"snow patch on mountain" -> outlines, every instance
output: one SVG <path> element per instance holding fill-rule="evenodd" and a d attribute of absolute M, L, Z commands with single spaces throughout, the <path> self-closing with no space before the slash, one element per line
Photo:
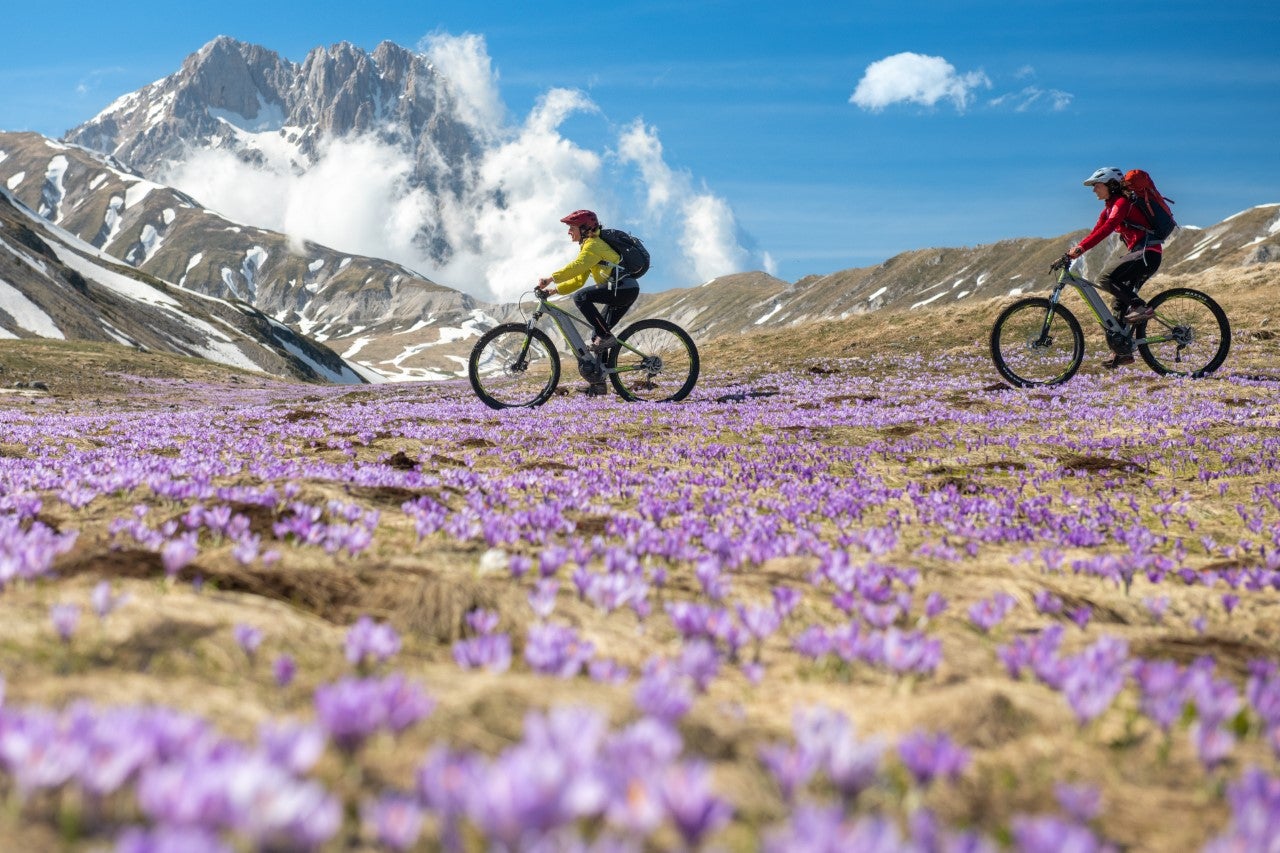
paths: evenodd
<path fill-rule="evenodd" d="M 61 221 L 61 207 L 65 194 L 64 178 L 70 161 L 63 155 L 57 155 L 50 160 L 45 175 L 40 206 L 38 211 L 41 216 L 54 222 Z"/>
<path fill-rule="evenodd" d="M 231 125 L 235 130 L 248 132 L 252 134 L 263 134 L 276 133 L 284 128 L 286 116 L 284 107 L 280 103 L 268 102 L 260 91 L 255 93 L 258 104 L 257 117 L 251 119 L 234 111 L 210 107 L 208 111 L 210 116 Z"/>
<path fill-rule="evenodd" d="M 49 315 L 25 295 L 3 280 L 0 280 L 0 311 L 10 316 L 18 328 L 44 338 L 65 339 L 65 335 Z M 11 338 L 17 337 L 12 330 L 6 329 L 0 323 L 0 336 Z"/>

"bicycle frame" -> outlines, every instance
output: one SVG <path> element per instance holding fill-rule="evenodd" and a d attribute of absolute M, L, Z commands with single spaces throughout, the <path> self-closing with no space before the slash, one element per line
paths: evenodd
<path fill-rule="evenodd" d="M 1123 338 L 1130 336 L 1132 330 L 1113 315 L 1098 290 L 1097 285 L 1074 272 L 1068 266 L 1063 268 L 1050 297 L 1051 304 L 1059 304 L 1062 291 L 1069 285 L 1079 292 L 1091 309 L 1096 319 L 1108 335 Z M 1051 314 L 1045 317 L 1047 326 Z"/>
<path fill-rule="evenodd" d="M 1180 349 L 1188 344 L 1179 334 L 1176 329 L 1157 314 L 1154 320 L 1157 327 L 1162 327 L 1169 332 L 1165 334 L 1148 335 L 1138 339 L 1133 339 L 1133 328 L 1123 323 L 1112 314 L 1098 290 L 1097 285 L 1071 270 L 1069 266 L 1064 266 L 1050 297 L 1051 304 L 1059 304 L 1061 292 L 1069 285 L 1079 292 L 1091 309 L 1095 317 L 1109 338 L 1130 341 L 1135 347 L 1145 344 L 1158 344 L 1173 341 L 1179 344 Z M 1043 334 L 1047 334 L 1052 310 L 1046 316 Z"/>
<path fill-rule="evenodd" d="M 549 316 L 569 347 L 580 361 L 600 358 L 601 368 L 605 374 L 618 372 L 618 370 L 605 367 L 601 358 L 590 349 L 583 335 L 578 332 L 577 325 L 591 330 L 590 324 L 583 319 L 550 303 L 546 297 L 537 296 L 539 303 L 527 323 L 530 329 L 535 328 L 539 320 L 545 315 Z M 619 345 L 638 353 L 639 351 L 624 341 L 620 341 Z"/>

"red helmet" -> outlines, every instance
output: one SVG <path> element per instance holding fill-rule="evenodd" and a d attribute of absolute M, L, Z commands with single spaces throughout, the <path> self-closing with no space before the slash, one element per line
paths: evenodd
<path fill-rule="evenodd" d="M 593 211 L 587 210 L 577 210 L 559 220 L 563 223 L 580 227 L 589 230 L 598 228 L 600 224 L 597 216 Z"/>

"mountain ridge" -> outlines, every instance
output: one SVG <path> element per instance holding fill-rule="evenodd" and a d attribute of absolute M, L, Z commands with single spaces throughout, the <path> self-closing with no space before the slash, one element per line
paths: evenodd
<path fill-rule="evenodd" d="M 350 255 L 223 218 L 183 193 L 145 180 L 111 157 L 32 134 L 0 133 L 0 179 L 13 193 L 88 242 L 95 243 L 161 279 L 216 298 L 244 300 L 300 334 L 326 343 L 370 375 L 385 379 L 436 379 L 462 375 L 471 342 L 489 326 L 525 315 L 518 304 L 486 304 L 390 262 Z M 917 249 L 894 256 L 877 265 L 808 276 L 790 283 L 758 271 L 725 276 L 691 287 L 644 293 L 625 322 L 656 315 L 685 325 L 698 339 L 840 318 L 880 310 L 911 310 L 966 299 L 990 299 L 1049 287 L 1044 271 L 1083 231 L 1051 238 L 1012 238 L 978 246 Z M 1167 243 L 1162 274 L 1193 273 L 1219 265 L 1244 266 L 1280 260 L 1280 204 L 1250 207 L 1208 228 L 1181 227 Z M 1120 250 L 1114 244 L 1106 251 L 1092 251 L 1081 261 L 1085 276 L 1095 276 Z"/>
<path fill-rule="evenodd" d="M 0 188 L 0 339 L 40 338 L 117 343 L 134 349 L 196 357 L 252 372 L 311 382 L 358 384 L 368 381 L 358 371 L 331 351 L 246 304 L 230 302 L 176 287 L 107 256 L 65 230 L 43 219 L 6 189 Z"/>
<path fill-rule="evenodd" d="M 301 62 L 291 62 L 274 51 L 223 35 L 188 56 L 178 71 L 116 101 L 58 141 L 32 134 L 0 133 L 0 185 L 57 226 L 144 273 L 197 294 L 252 306 L 265 316 L 348 357 L 370 376 L 408 380 L 461 376 L 471 343 L 486 327 L 527 314 L 517 303 L 486 303 L 393 261 L 347 252 L 228 218 L 157 178 L 167 166 L 195 151 L 228 153 L 250 162 L 284 158 L 302 170 L 336 139 L 366 134 L 413 152 L 410 181 L 435 202 L 416 237 L 434 259 L 455 251 L 431 218 L 471 183 L 485 140 L 467 115 L 458 90 L 423 56 L 385 40 L 370 53 L 347 42 L 312 49 Z M 698 338 L 837 319 L 872 311 L 936 307 L 967 299 L 989 299 L 1048 287 L 1044 270 L 1080 232 L 1057 237 L 1019 237 L 973 247 L 924 248 L 901 253 L 876 265 L 811 275 L 789 283 L 759 271 L 744 271 L 685 288 L 644 293 L 626 321 L 657 315 L 685 325 Z M 1219 265 L 1246 265 L 1280 260 L 1280 211 L 1266 205 L 1243 211 L 1207 229 L 1182 228 L 1166 244 L 1165 273 L 1193 272 Z M 1117 254 L 1115 246 L 1086 255 L 1082 272 L 1092 277 Z"/>

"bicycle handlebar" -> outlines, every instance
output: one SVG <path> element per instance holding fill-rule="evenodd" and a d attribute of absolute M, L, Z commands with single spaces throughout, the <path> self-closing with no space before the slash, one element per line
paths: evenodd
<path fill-rule="evenodd" d="M 1064 254 L 1059 258 L 1051 263 L 1049 269 L 1052 271 L 1056 271 L 1068 268 L 1073 260 L 1068 254 Z"/>

